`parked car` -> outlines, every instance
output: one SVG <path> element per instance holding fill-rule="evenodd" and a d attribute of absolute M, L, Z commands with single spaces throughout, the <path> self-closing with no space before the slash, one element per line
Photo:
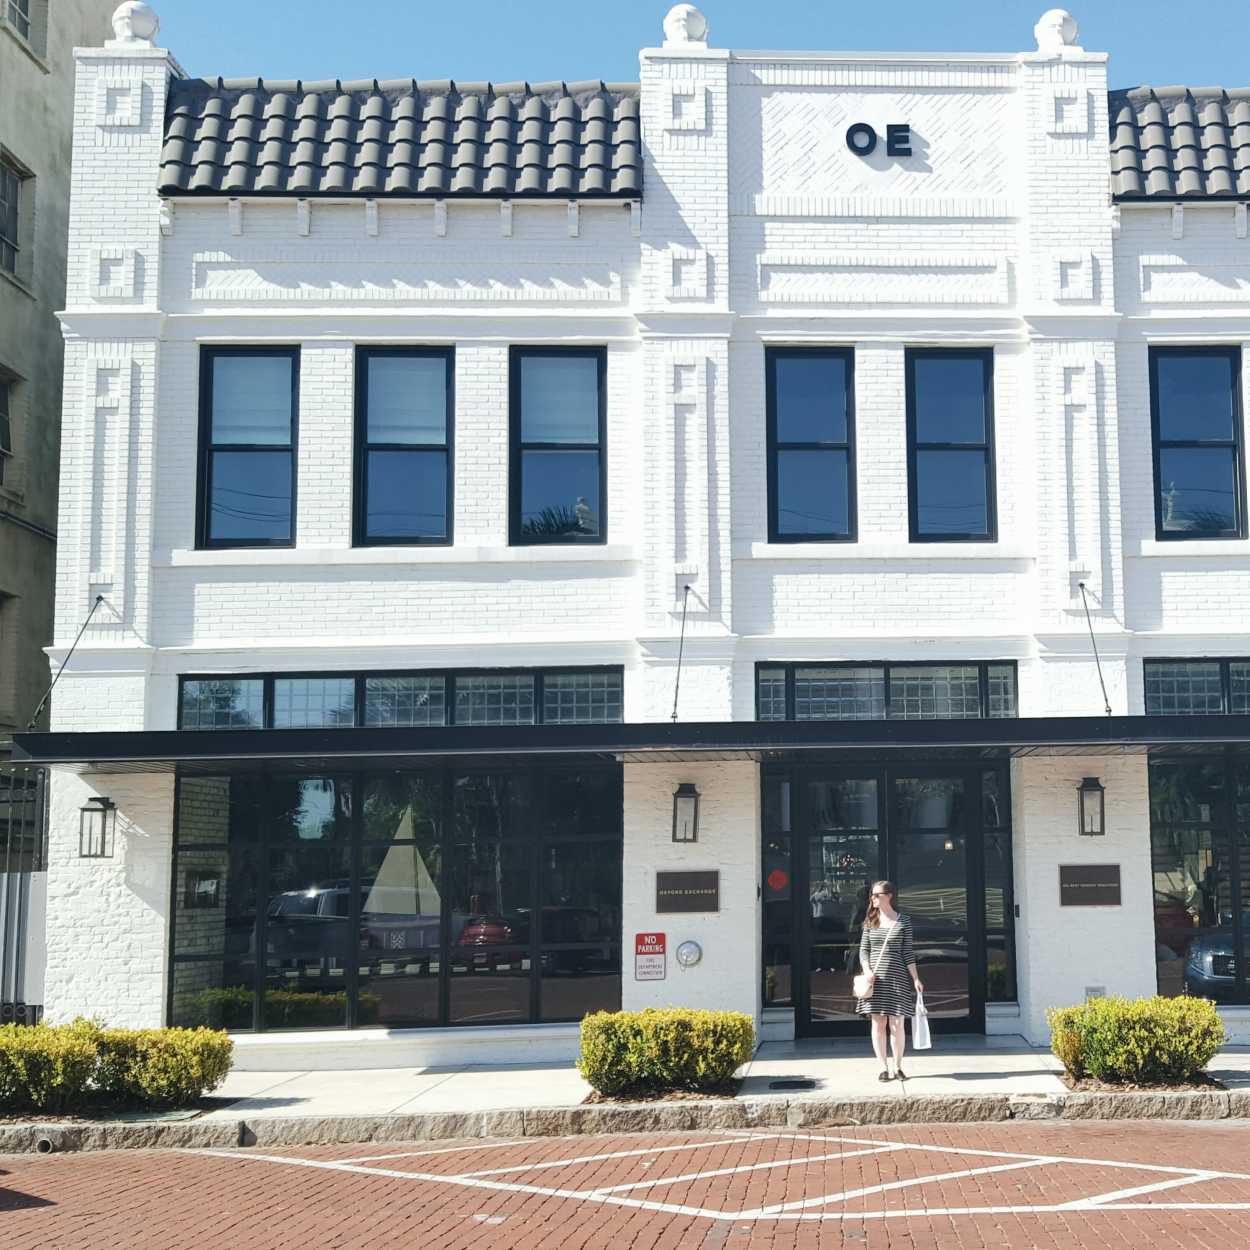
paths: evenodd
<path fill-rule="evenodd" d="M 1217 1001 L 1230 1000 L 1235 991 L 1235 958 L 1231 913 L 1222 913 L 1219 927 L 1202 930 L 1189 947 L 1184 970 L 1184 988 L 1187 993 Z M 1243 932 L 1250 926 L 1250 910 L 1242 914 Z"/>

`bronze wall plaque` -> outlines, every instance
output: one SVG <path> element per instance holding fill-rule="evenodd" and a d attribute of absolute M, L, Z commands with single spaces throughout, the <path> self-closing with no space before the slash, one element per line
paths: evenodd
<path fill-rule="evenodd" d="M 707 871 L 659 871 L 656 875 L 656 913 L 693 912 L 719 912 L 719 870 Z"/>
<path fill-rule="evenodd" d="M 1121 906 L 1121 865 L 1083 865 L 1059 865 L 1060 905 L 1065 906 Z"/>

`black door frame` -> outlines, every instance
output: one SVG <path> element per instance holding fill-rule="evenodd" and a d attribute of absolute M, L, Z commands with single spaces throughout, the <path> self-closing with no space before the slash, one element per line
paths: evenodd
<path fill-rule="evenodd" d="M 797 1037 L 857 1036 L 866 1032 L 863 1020 L 812 1021 L 810 1008 L 811 928 L 806 908 L 798 905 L 810 897 L 809 839 L 821 834 L 809 826 L 804 808 L 806 782 L 835 779 L 874 779 L 877 783 L 878 823 L 878 861 L 876 875 L 897 880 L 898 851 L 893 783 L 899 777 L 947 776 L 963 778 L 966 788 L 964 833 L 967 853 L 969 1015 L 964 1019 L 933 1019 L 932 1031 L 943 1033 L 985 1033 L 986 945 L 984 867 L 984 817 L 982 803 L 982 773 L 990 761 L 886 762 L 877 759 L 858 765 L 846 762 L 769 766 L 765 774 L 784 773 L 791 782 L 791 863 L 794 888 L 791 893 L 793 912 L 791 981 Z"/>

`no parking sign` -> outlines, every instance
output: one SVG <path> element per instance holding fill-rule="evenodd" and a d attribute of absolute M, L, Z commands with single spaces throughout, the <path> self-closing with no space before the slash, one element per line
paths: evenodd
<path fill-rule="evenodd" d="M 666 976 L 666 935 L 662 933 L 636 933 L 635 952 L 635 979 L 640 981 L 645 980 L 663 980 Z"/>

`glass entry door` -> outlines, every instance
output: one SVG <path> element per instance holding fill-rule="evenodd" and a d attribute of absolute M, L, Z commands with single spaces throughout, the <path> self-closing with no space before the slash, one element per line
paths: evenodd
<path fill-rule="evenodd" d="M 769 793 L 784 789 L 790 837 L 785 840 L 794 875 L 790 917 L 790 985 L 798 1035 L 824 1035 L 861 1032 L 866 1025 L 856 1014 L 851 980 L 859 969 L 859 947 L 872 881 L 888 877 L 898 887 L 897 905 L 913 919 L 918 967 L 933 1025 L 942 1031 L 983 1031 L 986 974 L 983 840 L 1002 836 L 991 830 L 981 809 L 983 778 L 980 768 L 963 769 L 946 764 L 940 770 L 914 766 L 873 769 L 789 769 L 785 780 L 767 779 Z M 781 948 L 776 944 L 766 962 L 779 965 Z M 780 929 L 765 907 L 766 931 Z M 776 910 L 785 904 L 778 898 L 770 904 Z"/>

